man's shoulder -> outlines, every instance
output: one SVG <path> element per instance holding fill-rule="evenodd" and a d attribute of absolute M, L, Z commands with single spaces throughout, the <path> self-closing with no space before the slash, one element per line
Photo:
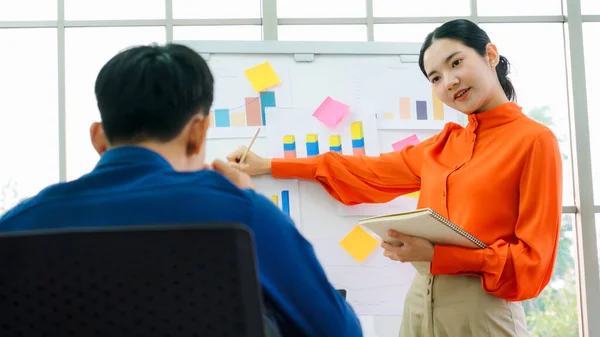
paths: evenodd
<path fill-rule="evenodd" d="M 109 176 L 101 176 L 87 175 L 69 182 L 65 182 L 52 185 L 44 189 L 36 195 L 29 198 L 16 205 L 0 218 L 0 222 L 26 214 L 45 214 L 57 212 L 70 212 L 74 210 L 82 211 L 103 208 L 109 213 L 111 209 L 117 209 L 129 207 L 133 210 L 144 208 L 147 213 L 166 212 L 176 209 L 191 216 L 195 213 L 202 211 L 207 212 L 228 207 L 249 211 L 255 197 L 247 191 L 239 189 L 225 177 L 217 172 L 207 170 L 195 172 L 158 172 L 133 179 L 117 180 Z"/>

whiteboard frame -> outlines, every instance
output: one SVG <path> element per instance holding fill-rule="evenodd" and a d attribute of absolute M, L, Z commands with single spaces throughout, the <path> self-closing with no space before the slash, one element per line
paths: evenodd
<path fill-rule="evenodd" d="M 386 42 L 323 42 L 319 41 L 315 42 L 293 41 L 223 41 L 201 40 L 176 40 L 175 43 L 186 45 L 201 55 L 208 61 L 211 54 L 275 54 L 294 55 L 297 62 L 311 62 L 315 55 L 398 55 L 402 63 L 417 63 L 421 47 L 421 43 L 416 43 L 408 42 L 404 43 Z"/>

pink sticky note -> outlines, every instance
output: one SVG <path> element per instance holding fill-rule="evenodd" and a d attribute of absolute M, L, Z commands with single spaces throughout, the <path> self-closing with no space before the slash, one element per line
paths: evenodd
<path fill-rule="evenodd" d="M 420 142 L 416 134 L 414 134 L 401 140 L 393 144 L 392 145 L 392 149 L 393 147 L 394 151 L 398 151 L 402 150 L 405 146 L 412 145 L 416 145 L 420 143 Z"/>
<path fill-rule="evenodd" d="M 327 97 L 315 111 L 313 114 L 313 116 L 329 127 L 333 128 L 339 124 L 349 113 L 349 106 L 333 99 L 331 97 Z"/>

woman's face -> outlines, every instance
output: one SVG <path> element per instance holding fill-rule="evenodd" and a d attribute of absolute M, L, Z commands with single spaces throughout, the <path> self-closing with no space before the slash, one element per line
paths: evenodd
<path fill-rule="evenodd" d="M 499 83 L 495 68 L 500 57 L 494 45 L 488 43 L 486 56 L 484 58 L 474 50 L 458 41 L 449 39 L 434 40 L 424 54 L 423 58 L 424 68 L 438 98 L 448 106 L 467 115 L 487 110 L 500 104 L 502 99 L 499 95 L 503 95 L 505 101 L 506 98 Z"/>

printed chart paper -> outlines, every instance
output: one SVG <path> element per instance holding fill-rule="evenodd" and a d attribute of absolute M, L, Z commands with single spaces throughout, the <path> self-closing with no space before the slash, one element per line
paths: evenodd
<path fill-rule="evenodd" d="M 253 177 L 252 181 L 255 186 L 255 190 L 270 200 L 282 210 L 286 214 L 291 217 L 298 229 L 302 228 L 301 227 L 299 192 L 299 185 L 297 180 L 293 179 L 276 179 L 266 176 L 262 176 L 258 177 Z"/>
<path fill-rule="evenodd" d="M 416 271 L 410 263 L 402 263 L 388 259 L 383 254 L 383 250 L 380 246 L 362 263 L 355 261 L 338 243 L 341 237 L 327 237 L 323 238 L 308 238 L 315 250 L 317 257 L 323 266 L 328 278 L 336 289 L 347 289 L 347 299 L 358 315 L 389 316 L 402 315 L 404 300 Z"/>
<path fill-rule="evenodd" d="M 266 111 L 268 107 L 285 106 L 291 106 L 291 96 L 289 78 L 289 72 L 287 68 L 279 66 L 275 69 L 279 75 L 280 80 L 279 84 L 272 86 L 267 90 L 256 92 L 252 85 L 244 75 L 244 71 L 240 69 L 238 71 L 218 65 L 214 65 L 215 89 L 215 95 L 213 105 L 210 112 L 210 127 L 207 133 L 208 139 L 252 138 L 258 129 L 266 124 Z M 259 137 L 265 137 L 261 131 Z"/>
<path fill-rule="evenodd" d="M 377 77 L 369 77 L 366 81 L 371 88 L 379 88 L 372 95 L 379 98 L 374 100 L 378 117 L 378 129 L 383 130 L 442 130 L 447 122 L 457 122 L 459 112 L 443 104 L 436 95 L 431 84 L 425 79 L 418 66 L 410 66 L 399 68 L 389 68 L 384 72 L 379 73 Z M 383 83 L 390 83 L 387 85 L 380 85 Z"/>

